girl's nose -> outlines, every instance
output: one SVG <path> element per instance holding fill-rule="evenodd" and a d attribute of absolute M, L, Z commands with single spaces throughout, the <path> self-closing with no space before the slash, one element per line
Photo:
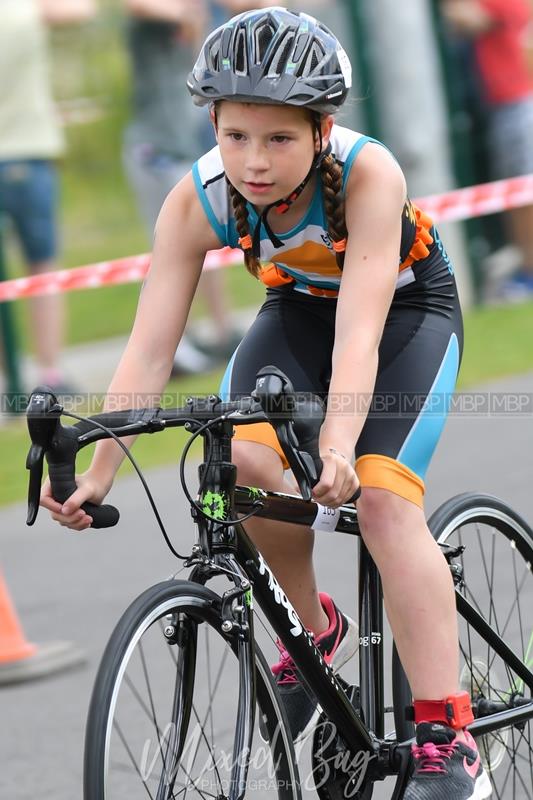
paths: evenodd
<path fill-rule="evenodd" d="M 268 170 L 270 165 L 267 149 L 261 145 L 255 145 L 247 149 L 245 161 L 245 165 L 247 169 L 253 172 L 259 172 Z"/>

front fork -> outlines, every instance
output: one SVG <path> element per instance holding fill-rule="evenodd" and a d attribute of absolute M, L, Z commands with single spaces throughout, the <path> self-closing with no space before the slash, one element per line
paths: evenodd
<path fill-rule="evenodd" d="M 210 577 L 223 573 L 234 583 L 234 587 L 227 590 L 221 597 L 221 630 L 237 658 L 239 667 L 239 693 L 236 725 L 228 800 L 240 800 L 245 796 L 250 761 L 255 720 L 256 698 L 255 647 L 253 612 L 253 598 L 251 584 L 235 559 L 229 554 L 215 556 L 210 562 L 205 561 L 194 569 L 190 577 L 191 581 L 205 584 Z"/>
<path fill-rule="evenodd" d="M 238 800 L 246 794 L 247 778 L 252 748 L 252 743 L 255 719 L 256 699 L 255 646 L 253 624 L 253 605 L 251 584 L 246 577 L 242 577 L 238 586 L 224 593 L 222 607 L 222 630 L 233 635 L 232 647 L 238 658 L 239 666 L 239 695 L 229 796 L 229 800 Z"/>

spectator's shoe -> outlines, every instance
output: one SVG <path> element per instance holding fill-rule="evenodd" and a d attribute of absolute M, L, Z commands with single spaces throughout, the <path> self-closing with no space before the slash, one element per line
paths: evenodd
<path fill-rule="evenodd" d="M 230 332 L 226 338 L 219 341 L 215 341 L 207 342 L 191 337 L 191 341 L 195 348 L 214 361 L 221 363 L 225 363 L 229 361 L 243 338 L 243 333 L 236 330 Z"/>
<path fill-rule="evenodd" d="M 183 336 L 177 349 L 174 358 L 171 374 L 174 377 L 189 375 L 206 373 L 214 369 L 216 365 L 215 361 L 196 347 L 188 336 Z"/>
<path fill-rule="evenodd" d="M 529 300 L 533 300 L 533 273 L 529 273 L 521 271 L 511 277 L 504 282 L 500 290 L 500 295 L 501 299 L 511 302 L 524 302 Z"/>
<path fill-rule="evenodd" d="M 316 700 L 299 681 L 296 666 L 281 642 L 278 640 L 277 645 L 280 652 L 280 661 L 271 668 L 275 676 L 278 689 L 285 708 L 294 743 L 305 739 L 315 726 L 321 712 Z M 320 601 L 330 621 L 328 629 L 313 639 L 326 663 L 335 671 L 341 668 L 356 652 L 358 645 L 358 628 L 355 622 L 345 615 L 338 609 L 329 595 L 320 592 Z"/>
<path fill-rule="evenodd" d="M 492 795 L 491 783 L 484 769 L 473 737 L 465 730 L 467 743 L 457 739 L 455 731 L 442 723 L 423 722 L 418 725 L 416 731 L 416 743 L 412 749 L 414 764 L 414 772 L 407 785 L 404 795 L 404 800 L 484 800 Z"/>

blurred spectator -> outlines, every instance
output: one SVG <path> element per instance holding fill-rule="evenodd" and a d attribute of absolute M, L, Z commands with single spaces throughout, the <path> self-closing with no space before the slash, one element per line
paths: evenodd
<path fill-rule="evenodd" d="M 0 224 L 9 221 L 17 234 L 28 269 L 35 274 L 57 269 L 57 178 L 55 160 L 64 153 L 64 139 L 54 110 L 49 77 L 46 26 L 86 21 L 95 13 L 94 0 L 2 0 L 0 31 Z M 31 305 L 33 344 L 39 371 L 39 379 L 61 394 L 71 391 L 60 368 L 60 355 L 64 332 L 64 302 L 61 295 L 32 298 Z"/>
<path fill-rule="evenodd" d="M 133 97 L 133 116 L 125 132 L 124 159 L 126 173 L 137 198 L 140 210 L 151 238 L 160 209 L 168 193 L 187 173 L 202 151 L 202 141 L 205 136 L 205 111 L 194 106 L 187 89 L 186 78 L 194 62 L 208 24 L 208 11 L 206 0 L 124 0 L 128 18 L 128 44 L 132 65 Z M 216 329 L 217 341 L 213 348 L 202 351 L 189 336 L 183 337 L 176 353 L 174 374 L 203 372 L 213 366 L 215 361 L 228 358 L 239 341 L 233 329 L 224 287 L 224 276 L 217 270 L 202 275 L 201 284 L 211 318 Z"/>
<path fill-rule="evenodd" d="M 533 172 L 533 81 L 527 53 L 528 37 L 531 33 L 532 11 L 530 0 L 441 0 L 441 10 L 451 26 L 461 34 L 472 37 L 476 64 L 489 115 L 489 150 L 495 178 L 508 178 Z M 501 286 L 501 295 L 510 301 L 533 298 L 533 205 L 510 210 L 509 215 L 511 239 L 521 252 L 522 268 Z"/>

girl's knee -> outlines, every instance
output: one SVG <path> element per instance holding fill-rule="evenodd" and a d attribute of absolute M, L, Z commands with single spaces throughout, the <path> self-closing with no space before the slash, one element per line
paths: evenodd
<path fill-rule="evenodd" d="M 266 445 L 251 441 L 237 440 L 232 443 L 232 459 L 237 468 L 237 482 L 241 485 L 256 486 L 263 489 L 278 490 L 283 482 L 284 471 L 282 462 L 276 451 Z"/>
<path fill-rule="evenodd" d="M 357 503 L 358 520 L 364 537 L 382 538 L 404 527 L 407 520 L 412 517 L 413 522 L 423 516 L 422 510 L 412 502 L 386 489 L 366 487 L 362 491 L 361 496 Z"/>

